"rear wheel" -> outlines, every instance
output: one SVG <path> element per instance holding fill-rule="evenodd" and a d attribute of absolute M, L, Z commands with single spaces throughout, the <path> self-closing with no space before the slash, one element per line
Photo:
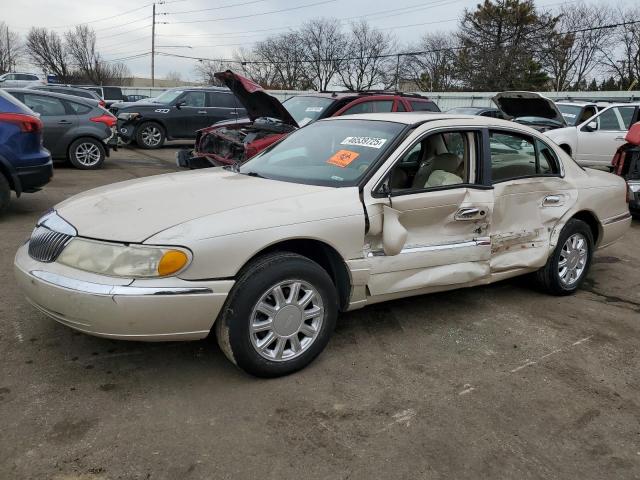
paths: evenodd
<path fill-rule="evenodd" d="M 106 157 L 106 153 L 104 147 L 101 142 L 95 139 L 86 137 L 88 138 L 81 138 L 73 142 L 69 149 L 69 160 L 74 167 L 80 169 L 94 169 L 101 168 Z"/>
<path fill-rule="evenodd" d="M 593 235 L 589 226 L 583 221 L 576 219 L 570 219 L 561 231 L 556 247 L 544 267 L 537 272 L 537 279 L 541 286 L 548 292 L 555 295 L 566 295 L 574 293 L 580 286 L 586 277 L 592 259 L 594 247 Z"/>
<path fill-rule="evenodd" d="M 162 147 L 165 141 L 165 134 L 163 128 L 158 124 L 154 122 L 145 122 L 138 126 L 136 133 L 136 142 L 141 148 L 148 149 L 156 149 Z"/>
<path fill-rule="evenodd" d="M 248 267 L 239 278 L 231 294 L 222 316 L 216 323 L 216 335 L 220 346 L 228 359 L 247 372 L 260 377 L 275 377 L 289 374 L 306 366 L 326 347 L 335 326 L 338 308 L 338 298 L 334 284 L 325 270 L 310 259 L 293 253 L 275 253 L 260 258 Z"/>
<path fill-rule="evenodd" d="M 11 192 L 10 185 L 8 181 L 4 175 L 0 171 L 0 214 L 4 212 L 7 208 L 9 204 L 10 200 Z"/>

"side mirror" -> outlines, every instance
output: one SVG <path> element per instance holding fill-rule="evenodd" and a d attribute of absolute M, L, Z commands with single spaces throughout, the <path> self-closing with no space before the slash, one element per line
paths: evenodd
<path fill-rule="evenodd" d="M 175 106 L 178 110 L 179 109 L 183 106 L 186 105 L 186 101 L 180 101 L 175 104 Z"/>
<path fill-rule="evenodd" d="M 583 127 L 583 131 L 592 132 L 597 130 L 598 126 L 596 121 L 591 121 Z"/>
<path fill-rule="evenodd" d="M 383 208 L 383 221 L 382 242 L 384 253 L 388 256 L 398 255 L 402 250 L 405 244 L 408 234 L 407 230 L 404 227 L 399 220 L 400 212 L 388 206 L 384 205 Z"/>

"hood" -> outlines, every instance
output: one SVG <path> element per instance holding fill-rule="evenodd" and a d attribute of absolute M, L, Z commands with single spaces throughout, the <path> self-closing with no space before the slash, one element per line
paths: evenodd
<path fill-rule="evenodd" d="M 263 179 L 240 174 L 220 168 L 213 168 L 147 177 L 104 186 L 79 194 L 58 204 L 55 208 L 59 215 L 76 228 L 79 236 L 111 241 L 140 243 L 156 233 L 198 218 L 251 206 L 263 206 L 275 201 L 280 206 L 282 200 L 332 190 L 330 187 L 322 187 Z"/>
<path fill-rule="evenodd" d="M 213 75 L 232 91 L 240 101 L 246 110 L 251 120 L 254 121 L 258 118 L 263 117 L 269 117 L 278 119 L 287 124 L 297 127 L 299 126 L 294 119 L 278 99 L 266 93 L 260 85 L 248 79 L 229 70 L 216 73 Z"/>
<path fill-rule="evenodd" d="M 513 118 L 528 117 L 536 117 L 548 119 L 558 122 L 562 126 L 567 126 L 564 118 L 553 101 L 537 93 L 531 92 L 526 92 L 512 91 L 510 92 L 502 92 L 493 97 L 494 102 L 504 113 Z"/>

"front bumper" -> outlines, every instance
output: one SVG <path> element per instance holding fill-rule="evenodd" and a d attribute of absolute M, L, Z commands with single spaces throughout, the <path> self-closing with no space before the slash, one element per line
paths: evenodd
<path fill-rule="evenodd" d="M 129 143 L 135 140 L 135 134 L 137 126 L 137 122 L 129 120 L 125 121 L 118 119 L 116 125 L 117 133 L 117 137 L 125 143 Z"/>
<path fill-rule="evenodd" d="M 88 334 L 116 339 L 150 341 L 193 340 L 206 337 L 223 307 L 228 294 L 233 285 L 233 280 L 207 281 L 186 281 L 174 277 L 170 278 L 137 280 L 121 279 L 88 273 L 59 264 L 38 262 L 28 255 L 28 244 L 24 244 L 17 252 L 14 265 L 16 280 L 30 302 L 42 312 L 65 325 Z"/>

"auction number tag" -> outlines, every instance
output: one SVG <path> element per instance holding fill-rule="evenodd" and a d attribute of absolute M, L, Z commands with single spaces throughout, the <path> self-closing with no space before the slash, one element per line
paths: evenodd
<path fill-rule="evenodd" d="M 323 107 L 319 106 L 321 107 L 307 107 L 305 111 L 308 112 L 322 112 L 323 108 Z"/>
<path fill-rule="evenodd" d="M 374 137 L 368 137 L 352 136 L 344 139 L 341 143 L 343 145 L 349 145 L 367 147 L 379 149 L 386 143 L 387 139 Z"/>
<path fill-rule="evenodd" d="M 359 153 L 348 150 L 339 150 L 327 160 L 327 163 L 343 168 L 347 167 L 351 163 L 359 156 Z"/>

